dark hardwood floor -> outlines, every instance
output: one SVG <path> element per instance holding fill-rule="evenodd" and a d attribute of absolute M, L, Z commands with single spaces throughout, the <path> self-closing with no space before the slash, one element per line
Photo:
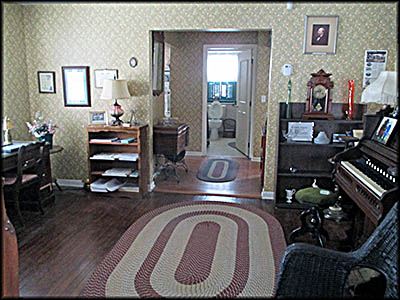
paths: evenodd
<path fill-rule="evenodd" d="M 56 190 L 56 201 L 45 206 L 45 213 L 23 211 L 23 215 L 26 220 L 26 224 L 24 229 L 18 226 L 18 222 L 14 222 L 16 228 L 19 251 L 19 262 L 20 296 L 24 297 L 55 296 L 79 296 L 86 282 L 94 270 L 130 225 L 147 212 L 158 207 L 169 204 L 186 201 L 199 201 L 203 200 L 232 202 L 255 206 L 274 215 L 281 223 L 286 235 L 293 229 L 301 224 L 298 217 L 300 211 L 287 210 L 275 210 L 271 201 L 257 199 L 217 196 L 191 195 L 153 192 L 142 198 L 131 198 L 113 197 L 88 192 L 82 189 L 65 189 L 61 192 Z M 326 245 L 331 248 L 335 248 L 342 237 L 340 233 L 345 231 L 342 225 L 330 224 L 334 227 L 335 234 Z"/>
<path fill-rule="evenodd" d="M 197 173 L 201 164 L 208 156 L 186 156 L 185 161 L 188 167 L 188 172 L 186 173 L 183 168 L 178 168 L 178 174 L 180 181 L 178 184 L 174 176 L 168 176 L 166 180 L 162 174 L 155 179 L 156 185 L 155 192 L 160 192 L 199 195 L 217 195 L 233 197 L 237 197 L 261 199 L 261 176 L 260 163 L 244 158 L 229 158 L 239 163 L 239 168 L 237 176 L 233 181 L 216 183 L 203 181 L 197 178 Z"/>

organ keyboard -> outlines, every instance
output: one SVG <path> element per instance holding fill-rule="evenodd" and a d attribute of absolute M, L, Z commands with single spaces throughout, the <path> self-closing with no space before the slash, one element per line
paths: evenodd
<path fill-rule="evenodd" d="M 398 130 L 396 125 L 392 134 L 393 138 L 385 145 L 376 141 L 371 139 L 372 134 L 364 136 L 360 141 L 357 146 L 347 149 L 335 155 L 332 159 L 335 163 L 334 176 L 334 180 L 338 185 L 357 205 L 373 225 L 377 226 L 379 222 L 390 209 L 396 200 L 398 202 L 398 173 L 397 169 L 398 161 L 398 139 L 397 134 Z M 381 117 L 376 115 L 377 120 L 364 126 L 375 126 L 379 121 Z M 364 132 L 372 133 L 371 128 L 364 128 Z"/>

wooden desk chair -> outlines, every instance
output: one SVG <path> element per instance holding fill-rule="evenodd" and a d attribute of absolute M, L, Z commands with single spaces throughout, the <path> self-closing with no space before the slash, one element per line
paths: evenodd
<path fill-rule="evenodd" d="M 40 187 L 43 168 L 43 153 L 45 141 L 41 142 L 35 142 L 25 146 L 21 146 L 18 151 L 17 166 L 16 173 L 9 173 L 4 175 L 4 192 L 5 204 L 12 205 L 15 209 L 17 213 L 19 221 L 23 227 L 24 225 L 24 220 L 23 220 L 20 208 L 20 196 L 22 195 L 21 191 L 29 189 L 29 193 L 24 193 L 24 197 L 28 195 L 29 199 L 28 203 L 34 203 L 38 206 L 41 213 L 44 214 L 40 199 Z"/>

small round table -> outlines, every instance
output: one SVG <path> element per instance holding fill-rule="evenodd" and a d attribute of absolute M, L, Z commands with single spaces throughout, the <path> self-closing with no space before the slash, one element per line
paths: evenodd
<path fill-rule="evenodd" d="M 53 145 L 51 149 L 49 151 L 50 155 L 53 154 L 59 153 L 59 152 L 63 151 L 64 148 L 61 146 L 57 145 Z M 57 184 L 57 180 L 55 177 L 53 180 L 55 185 L 56 185 L 60 192 L 61 190 L 62 192 L 62 190 L 58 183 Z"/>

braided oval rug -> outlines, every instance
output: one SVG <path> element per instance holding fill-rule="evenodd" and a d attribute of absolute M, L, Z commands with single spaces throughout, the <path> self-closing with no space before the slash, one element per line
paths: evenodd
<path fill-rule="evenodd" d="M 205 201 L 197 201 L 167 205 L 149 212 L 141 217 L 127 230 L 90 277 L 82 293 L 85 297 L 255 297 L 273 297 L 280 261 L 286 246 L 283 230 L 278 221 L 271 215 L 255 207 L 229 203 Z"/>

